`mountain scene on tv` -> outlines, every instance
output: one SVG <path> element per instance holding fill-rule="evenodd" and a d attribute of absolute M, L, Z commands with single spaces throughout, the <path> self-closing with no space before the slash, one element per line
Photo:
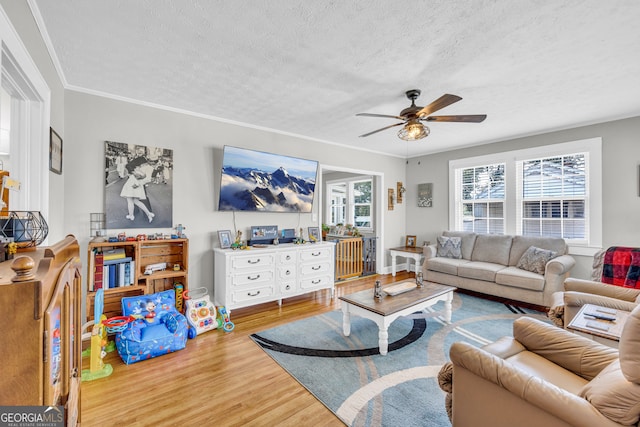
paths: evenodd
<path fill-rule="evenodd" d="M 221 179 L 219 210 L 252 211 L 285 212 L 311 212 L 312 208 L 315 187 L 317 167 L 317 162 L 313 161 L 225 146 Z"/>

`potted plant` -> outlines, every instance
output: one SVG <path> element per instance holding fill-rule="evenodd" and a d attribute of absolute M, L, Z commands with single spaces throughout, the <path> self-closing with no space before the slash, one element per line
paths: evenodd
<path fill-rule="evenodd" d="M 327 235 L 330 230 L 330 228 L 327 224 L 323 223 L 322 224 L 322 239 L 325 240 Z"/>

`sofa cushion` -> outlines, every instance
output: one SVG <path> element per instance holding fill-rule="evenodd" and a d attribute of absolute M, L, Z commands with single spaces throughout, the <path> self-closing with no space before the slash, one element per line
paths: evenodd
<path fill-rule="evenodd" d="M 578 396 L 585 398 L 588 401 L 599 411 L 609 419 L 622 425 L 636 425 L 640 418 L 640 385 L 627 380 L 622 373 L 619 360 L 613 362 L 605 368 L 591 381 L 583 387 Z"/>
<path fill-rule="evenodd" d="M 560 255 L 566 254 L 567 250 L 566 242 L 561 238 L 533 236 L 514 236 L 510 252 L 508 265 L 513 266 L 517 265 L 518 262 L 527 249 L 532 246 L 553 251 Z"/>
<path fill-rule="evenodd" d="M 442 235 L 449 237 L 460 237 L 462 240 L 461 248 L 462 254 L 462 258 L 467 260 L 471 260 L 471 258 L 477 236 L 478 235 L 472 232 L 458 231 L 444 231 Z"/>
<path fill-rule="evenodd" d="M 462 259 L 443 258 L 438 257 L 425 260 L 427 270 L 435 271 L 448 274 L 454 275 L 458 275 L 458 267 L 463 264 L 469 263 L 470 261 Z"/>
<path fill-rule="evenodd" d="M 524 253 L 516 265 L 515 267 L 528 271 L 543 275 L 545 272 L 547 262 L 556 257 L 558 252 L 539 248 L 535 246 L 531 246 Z"/>
<path fill-rule="evenodd" d="M 437 236 L 437 256 L 447 258 L 460 259 L 462 258 L 461 247 L 461 237 L 457 237 Z"/>
<path fill-rule="evenodd" d="M 544 276 L 531 272 L 520 269 L 516 267 L 507 267 L 497 272 L 495 280 L 497 284 L 530 290 L 539 291 L 544 291 L 545 280 Z"/>
<path fill-rule="evenodd" d="M 499 264 L 483 262 L 468 262 L 459 266 L 458 267 L 458 276 L 468 278 L 491 282 L 495 282 L 496 273 L 506 267 Z"/>
<path fill-rule="evenodd" d="M 509 256 L 513 237 L 508 235 L 482 235 L 477 235 L 472 255 L 470 260 L 499 264 L 505 266 L 509 265 Z"/>

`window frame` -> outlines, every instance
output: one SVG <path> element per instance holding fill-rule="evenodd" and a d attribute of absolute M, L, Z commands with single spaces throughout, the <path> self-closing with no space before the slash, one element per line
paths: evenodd
<path fill-rule="evenodd" d="M 588 237 L 585 241 L 574 241 L 568 238 L 569 254 L 591 256 L 602 246 L 602 138 L 595 137 L 586 139 L 541 146 L 453 160 L 449 160 L 449 229 L 456 230 L 458 225 L 458 220 L 456 216 L 460 213 L 457 208 L 461 202 L 461 186 L 457 185 L 456 176 L 456 171 L 460 169 L 500 163 L 505 162 L 505 234 L 512 235 L 518 235 L 521 231 L 522 200 L 521 193 L 521 181 L 517 175 L 517 163 L 537 158 L 543 158 L 580 153 L 585 153 L 587 191 L 585 209 L 587 220 L 584 226 Z"/>
<path fill-rule="evenodd" d="M 327 181 L 326 185 L 329 203 L 331 201 L 332 189 L 334 187 L 346 185 L 345 224 L 352 224 L 357 227 L 359 231 L 370 233 L 374 231 L 375 217 L 375 176 L 362 175 L 356 177 Z M 371 182 L 371 203 L 355 203 L 354 184 L 362 182 Z M 371 216 L 370 222 L 371 226 L 367 227 L 356 226 L 355 223 L 355 207 L 369 204 Z M 326 211 L 326 218 L 332 218 L 331 211 L 334 206 L 327 202 Z M 328 225 L 337 225 L 329 223 Z"/>

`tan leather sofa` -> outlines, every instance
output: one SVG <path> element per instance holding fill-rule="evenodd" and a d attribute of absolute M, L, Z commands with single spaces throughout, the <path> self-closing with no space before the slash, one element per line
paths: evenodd
<path fill-rule="evenodd" d="M 450 389 L 452 406 L 451 416 L 453 427 L 480 426 L 502 427 L 523 426 L 565 426 L 586 427 L 637 426 L 640 415 L 640 306 L 631 313 L 622 334 L 619 351 L 532 318 L 522 317 L 513 323 L 513 337 L 504 337 L 481 349 L 464 342 L 455 342 L 450 349 L 452 385 Z"/>

